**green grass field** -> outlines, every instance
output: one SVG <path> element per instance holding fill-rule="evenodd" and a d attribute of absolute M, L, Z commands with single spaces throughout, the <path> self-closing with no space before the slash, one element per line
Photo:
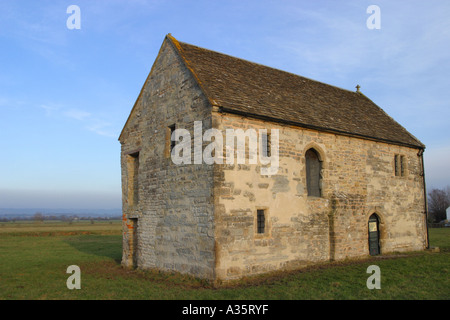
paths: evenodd
<path fill-rule="evenodd" d="M 0 299 L 7 300 L 30 299 L 76 299 L 80 300 L 97 299 L 168 299 L 250 299 L 254 300 L 297 299 L 373 299 L 392 300 L 405 299 L 424 300 L 431 299 L 448 300 L 450 296 L 450 229 L 430 229 L 430 246 L 438 246 L 442 251 L 438 253 L 426 252 L 412 253 L 404 255 L 392 255 L 364 260 L 330 263 L 294 272 L 277 273 L 239 282 L 223 288 L 214 288 L 203 281 L 177 274 L 123 269 L 120 265 L 121 255 L 121 232 L 120 221 L 91 223 L 88 221 L 69 224 L 60 222 L 28 223 L 0 223 Z M 66 285 L 67 278 L 71 275 L 65 272 L 70 265 L 78 265 L 81 271 L 81 290 L 69 290 Z M 381 271 L 381 290 L 369 290 L 366 285 L 367 278 L 371 275 L 365 272 L 370 265 L 378 265 Z"/>

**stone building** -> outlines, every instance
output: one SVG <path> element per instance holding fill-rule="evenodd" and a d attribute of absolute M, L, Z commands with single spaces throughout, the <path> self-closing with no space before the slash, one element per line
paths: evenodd
<path fill-rule="evenodd" d="M 157 57 L 120 135 L 123 203 L 123 266 L 178 271 L 214 281 L 222 281 L 277 270 L 287 270 L 315 263 L 396 252 L 422 250 L 428 247 L 423 157 L 424 145 L 358 90 L 349 91 L 289 73 L 177 41 L 170 34 L 165 37 Z M 246 153 L 245 163 L 208 163 L 201 159 L 211 141 L 201 135 L 209 129 L 216 129 L 225 134 L 230 129 L 255 130 L 266 134 L 258 145 L 260 152 L 277 152 L 277 172 L 262 174 L 263 163 L 250 163 L 250 152 Z M 180 164 L 174 163 L 171 151 L 184 141 L 191 160 Z M 171 139 L 173 133 L 182 128 L 193 140 Z M 275 132 L 278 140 L 276 149 L 271 148 Z M 231 152 L 224 147 L 222 157 Z M 250 150 L 250 138 L 245 150 Z"/>

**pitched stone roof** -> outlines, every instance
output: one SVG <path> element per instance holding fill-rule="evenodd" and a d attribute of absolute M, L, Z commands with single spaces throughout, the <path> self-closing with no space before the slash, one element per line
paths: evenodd
<path fill-rule="evenodd" d="M 425 148 L 423 144 L 362 93 L 349 91 L 293 74 L 178 41 L 169 34 L 166 38 L 174 45 L 211 103 L 224 112 L 235 113 L 319 130 L 412 147 Z"/>

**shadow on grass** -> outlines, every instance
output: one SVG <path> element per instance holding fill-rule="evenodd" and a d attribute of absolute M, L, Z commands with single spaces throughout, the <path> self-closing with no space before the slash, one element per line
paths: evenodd
<path fill-rule="evenodd" d="M 79 251 L 88 254 L 113 259 L 116 263 L 120 264 L 122 256 L 122 235 L 80 235 L 78 236 L 72 236 L 66 237 L 63 241 Z"/>

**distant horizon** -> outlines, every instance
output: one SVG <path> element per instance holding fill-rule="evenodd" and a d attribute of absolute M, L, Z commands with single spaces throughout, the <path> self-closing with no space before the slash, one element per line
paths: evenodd
<path fill-rule="evenodd" d="M 57 209 L 70 209 L 75 210 L 94 209 L 96 210 L 122 208 L 122 195 L 117 192 L 80 191 L 70 190 L 9 190 L 0 188 L 0 208 L 20 209 L 35 208 L 42 208 L 54 210 Z"/>
<path fill-rule="evenodd" d="M 4 211 L 18 211 L 22 210 L 26 211 L 35 210 L 41 210 L 49 212 L 66 211 L 74 211 L 78 212 L 87 211 L 110 211 L 121 210 L 123 209 L 118 207 L 114 208 L 87 208 L 89 207 L 83 208 L 62 208 L 64 207 L 58 208 L 34 207 L 13 208 L 4 207 L 0 207 L 0 214 Z"/>
<path fill-rule="evenodd" d="M 9 217 L 31 217 L 37 213 L 41 213 L 45 216 L 67 216 L 74 215 L 88 217 L 86 216 L 108 217 L 115 216 L 119 216 L 123 213 L 121 208 L 102 209 L 91 209 L 87 208 L 83 209 L 57 208 L 52 209 L 50 208 L 40 208 L 0 208 L 0 218 Z"/>

